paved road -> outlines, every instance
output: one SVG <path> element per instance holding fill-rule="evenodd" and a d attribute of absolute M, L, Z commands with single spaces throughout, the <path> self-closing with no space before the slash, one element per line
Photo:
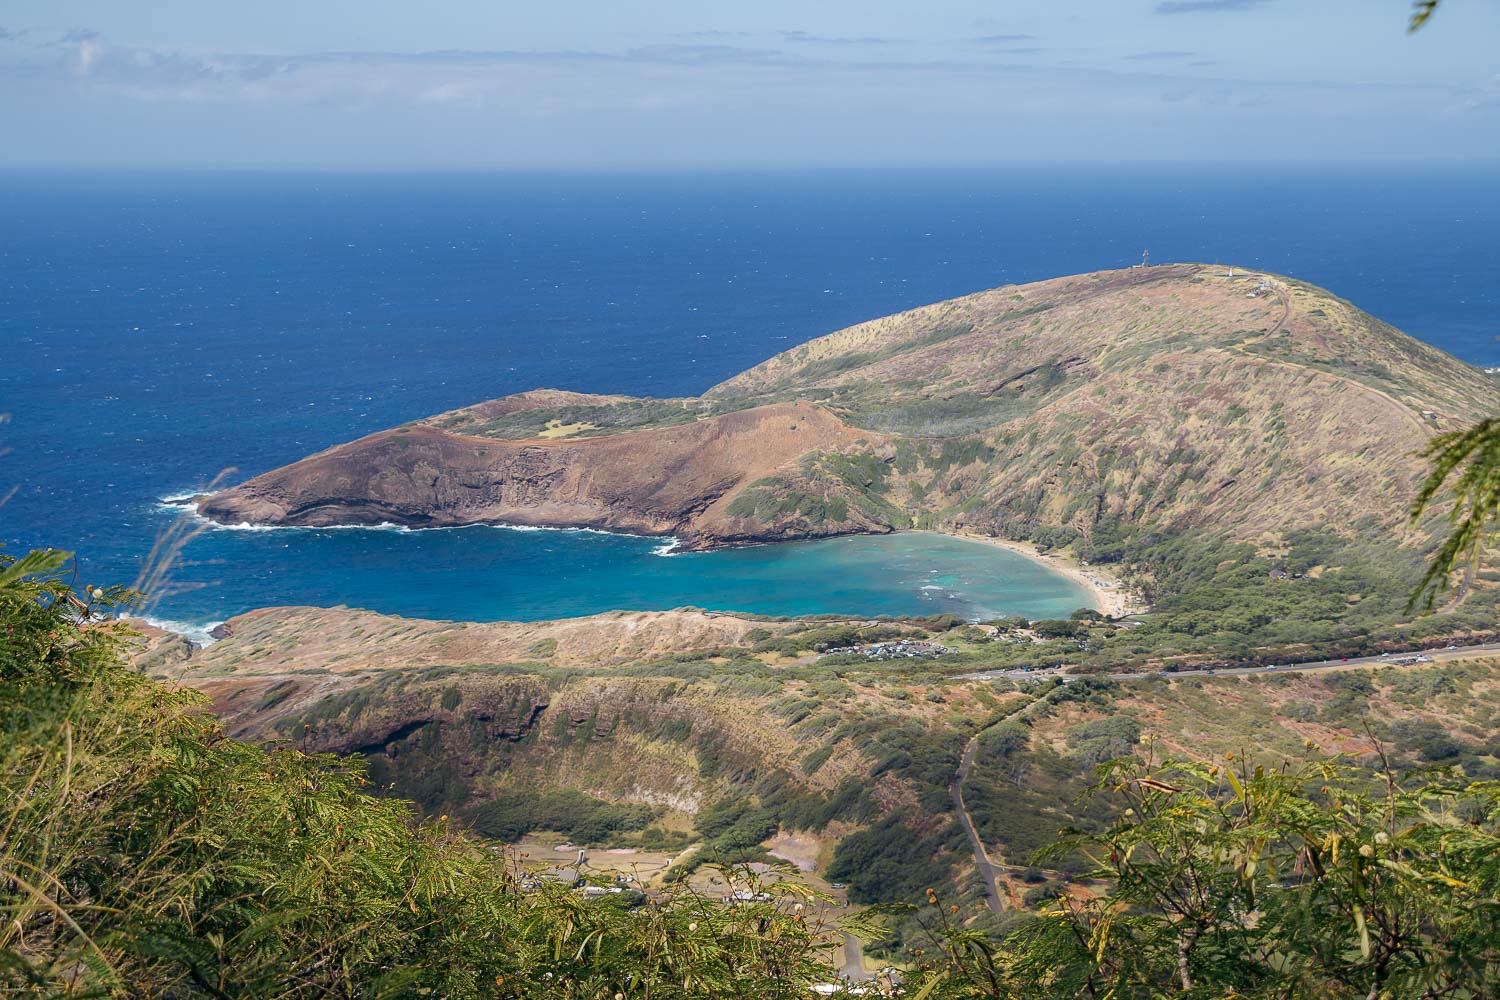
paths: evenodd
<path fill-rule="evenodd" d="M 992 912 L 999 913 L 1004 911 L 1004 903 L 998 891 L 997 884 L 998 873 L 990 860 L 963 801 L 962 784 L 969 774 L 977 749 L 979 736 L 977 733 L 967 744 L 962 754 L 960 764 L 950 785 L 950 793 L 956 815 L 968 838 L 974 857 L 977 871 L 984 885 L 987 904 Z"/>
<path fill-rule="evenodd" d="M 842 975 L 852 981 L 864 981 L 873 977 L 874 973 L 865 970 L 863 955 L 862 944 L 856 936 L 844 930 L 843 935 L 844 942 L 843 949 L 844 964 L 840 970 Z"/>
<path fill-rule="evenodd" d="M 958 676 L 959 680 L 984 680 L 1001 678 L 1020 679 L 1045 679 L 1054 677 L 1095 676 L 1124 681 L 1162 676 L 1176 678 L 1215 676 L 1233 676 L 1272 673 L 1291 673 L 1366 666 L 1388 665 L 1399 659 L 1416 656 L 1430 657 L 1434 663 L 1470 657 L 1477 654 L 1500 653 L 1500 643 L 1489 643 L 1446 649 L 1415 650 L 1372 656 L 1310 661 L 1270 666 L 1253 666 L 1197 669 L 1165 672 L 1140 672 L 1085 675 L 1066 675 L 1055 669 L 1033 671 L 1013 670 L 982 671 Z"/>
<path fill-rule="evenodd" d="M 950 784 L 950 794 L 956 815 L 967 836 L 975 860 L 976 870 L 984 884 L 987 903 L 992 912 L 999 913 L 1005 910 L 1005 901 L 998 891 L 998 867 L 990 859 L 964 802 L 962 786 L 969 774 L 977 751 L 978 741 L 985 731 L 1001 722 L 1020 720 L 1037 707 L 1046 703 L 1045 698 L 1033 698 L 992 722 L 973 737 L 966 745 L 960 759 L 960 764 Z"/>

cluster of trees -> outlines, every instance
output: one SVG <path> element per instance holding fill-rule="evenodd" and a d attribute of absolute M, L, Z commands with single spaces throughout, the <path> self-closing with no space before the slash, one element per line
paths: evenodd
<path fill-rule="evenodd" d="M 729 868 L 751 862 L 770 862 L 774 860 L 762 845 L 763 841 L 775 834 L 780 824 L 772 810 L 748 798 L 730 797 L 705 807 L 695 817 L 695 829 L 701 839 L 701 848 L 685 860 L 675 865 L 668 875 L 669 880 L 680 882 L 703 865 Z"/>
<path fill-rule="evenodd" d="M 1326 532 L 1287 532 L 1282 552 L 1272 555 L 1226 537 L 1203 532 L 1133 537 L 1112 555 L 1144 588 L 1152 611 L 1126 629 L 1101 619 L 1096 613 L 1076 613 L 1068 619 L 1031 622 L 1030 631 L 1043 641 L 1037 644 L 987 643 L 944 662 L 947 667 L 965 670 L 1021 665 L 1040 667 L 1067 665 L 1082 673 L 1151 664 L 1177 665 L 1282 662 L 1326 656 L 1354 656 L 1424 645 L 1444 645 L 1454 636 L 1483 637 L 1496 635 L 1497 592 L 1492 588 L 1471 591 L 1463 603 L 1418 617 L 1406 610 L 1412 594 L 1422 583 L 1424 570 L 1421 552 L 1398 550 L 1373 538 L 1342 537 Z M 1099 562 L 1099 551 L 1075 539 L 1082 556 Z M 1021 622 L 993 622 L 1015 628 Z"/>
<path fill-rule="evenodd" d="M 841 648 L 863 643 L 879 642 L 909 634 L 909 630 L 893 625 L 881 625 L 865 628 L 849 623 L 838 623 L 785 632 L 775 635 L 769 635 L 753 643 L 753 652 L 770 652 L 793 655 L 806 651 L 823 652 L 830 649 Z"/>
<path fill-rule="evenodd" d="M 615 839 L 621 832 L 641 830 L 658 817 L 658 810 L 643 804 L 608 802 L 571 789 L 556 789 L 540 792 L 533 790 L 513 790 L 490 797 L 470 813 L 470 822 L 477 833 L 499 841 L 512 842 L 535 830 L 561 833 L 584 844 L 596 844 Z"/>
<path fill-rule="evenodd" d="M 827 522 L 841 523 L 849 518 L 849 504 L 843 497 L 825 495 L 819 492 L 804 492 L 788 481 L 773 479 L 761 481 L 744 490 L 732 501 L 726 511 L 730 516 L 753 519 L 762 522 L 770 522 L 788 514 L 804 518 L 814 525 L 821 525 Z"/>
<path fill-rule="evenodd" d="M 1055 842 L 1060 828 L 1095 829 L 1107 818 L 1107 802 L 1084 799 L 1097 760 L 1124 742 L 1096 734 L 1095 727 L 1069 735 L 1069 743 L 1083 746 L 1083 752 L 1068 754 L 1055 749 L 1044 740 L 1033 741 L 1031 728 L 1018 722 L 1004 721 L 985 730 L 980 736 L 974 764 L 964 789 L 966 807 L 985 844 L 1004 846 L 1004 861 L 1027 864 L 1039 850 Z M 1054 858 L 1050 867 L 1079 875 L 1088 867 L 1081 858 Z"/>
<path fill-rule="evenodd" d="M 920 898 L 926 887 L 945 884 L 951 879 L 953 866 L 965 848 L 964 832 L 946 816 L 927 817 L 927 822 L 920 824 L 915 816 L 894 813 L 841 841 L 828 870 L 828 878 L 849 883 L 849 898 L 854 902 L 875 904 Z"/>
<path fill-rule="evenodd" d="M 1095 793 L 1114 800 L 1114 819 L 1096 831 L 1062 837 L 1038 856 L 1041 862 L 1078 855 L 1095 859 L 1086 876 L 1108 886 L 1106 893 L 1054 881 L 1033 917 L 1014 926 L 999 944 L 930 894 L 924 922 L 933 938 L 915 959 L 934 996 L 1013 997 L 1437 998 L 1494 996 L 1500 985 L 1500 833 L 1500 789 L 1491 783 L 1467 784 L 1442 778 L 1403 780 L 1390 769 L 1313 756 L 1304 764 L 1274 771 L 1229 760 L 1220 763 L 1154 762 L 1130 755 L 1103 767 Z"/>

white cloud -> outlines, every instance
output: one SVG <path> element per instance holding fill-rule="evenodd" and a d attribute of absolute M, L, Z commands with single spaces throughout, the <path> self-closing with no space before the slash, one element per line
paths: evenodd
<path fill-rule="evenodd" d="M 966 89 L 978 86 L 987 101 L 1024 78 L 1030 90 L 1050 88 L 1077 96 L 1093 90 L 1091 101 L 1123 94 L 1146 102 L 1206 84 L 1253 89 L 1272 96 L 1296 94 L 1299 103 L 1316 107 L 1321 95 L 1351 91 L 1378 92 L 1384 88 L 1317 82 L 1206 79 L 1202 74 L 1211 65 L 1184 50 L 1139 51 L 1123 58 L 1142 65 L 1133 71 L 984 60 L 816 57 L 721 42 L 651 44 L 618 51 L 540 51 L 324 52 L 281 56 L 247 53 L 194 54 L 115 44 L 93 32 L 79 30 L 53 43 L 59 82 L 151 101 L 220 102 L 396 103 L 523 106 L 528 99 L 559 111 L 571 100 L 586 108 L 690 105 L 764 86 L 775 91 L 794 83 L 812 97 L 829 87 L 844 87 L 846 101 L 858 102 L 877 76 L 889 77 L 897 87 L 924 87 L 930 97 L 951 88 L 953 101 L 967 103 Z M 41 79 L 50 71 L 17 61 L 10 68 Z M 1025 48 L 1014 54 L 1034 55 L 1044 50 Z"/>
<path fill-rule="evenodd" d="M 24 44 L 0 39 L 0 111 L 93 141 L 111 156 L 97 125 L 67 129 L 62 116 L 120 126 L 124 142 L 140 142 L 145 154 L 176 142 L 188 150 L 212 138 L 225 150 L 252 147 L 258 157 L 287 149 L 284 157 L 357 155 L 344 149 L 369 148 L 356 162 L 415 156 L 441 161 L 484 154 L 524 162 L 595 162 L 604 154 L 622 161 L 687 162 L 1003 162 L 1012 157 L 1073 159 L 1230 156 L 1288 159 L 1339 154 L 1335 136 L 1353 137 L 1380 151 L 1404 148 L 1379 129 L 1399 121 L 1415 132 L 1445 109 L 1496 106 L 1500 84 L 1471 89 L 1237 79 L 1180 51 L 1164 49 L 1130 61 L 1100 54 L 1110 68 L 1061 65 L 1036 51 L 1029 62 L 1005 61 L 1005 52 L 959 39 L 952 46 L 971 57 L 906 58 L 906 48 L 885 47 L 880 59 L 853 45 L 762 47 L 742 38 L 677 36 L 681 42 L 602 50 L 248 53 L 194 52 L 117 44 L 92 32 Z M 68 155 L 87 159 L 88 143 L 80 138 Z"/>

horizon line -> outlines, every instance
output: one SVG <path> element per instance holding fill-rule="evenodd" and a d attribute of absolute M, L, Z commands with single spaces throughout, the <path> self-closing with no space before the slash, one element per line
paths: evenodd
<path fill-rule="evenodd" d="M 1268 169 L 1307 168 L 1500 168 L 1500 157 L 1448 157 L 1372 159 L 1367 157 L 1245 160 L 1155 159 L 1081 160 L 1067 159 L 985 163 L 742 163 L 581 165 L 577 164 L 357 164 L 335 163 L 150 163 L 0 162 L 0 173 L 155 173 L 252 174 L 301 173 L 377 175 L 431 174 L 520 175 L 557 174 L 567 175 L 783 173 L 817 173 L 872 174 L 903 172 L 992 172 L 1068 169 L 1202 169 L 1240 172 Z"/>

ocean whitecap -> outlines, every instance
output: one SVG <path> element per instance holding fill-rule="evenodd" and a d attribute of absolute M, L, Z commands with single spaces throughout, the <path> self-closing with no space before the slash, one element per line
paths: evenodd
<path fill-rule="evenodd" d="M 141 619 L 151 626 L 181 635 L 202 648 L 211 645 L 218 640 L 210 634 L 212 630 L 223 624 L 223 620 L 199 623 L 149 617 Z"/>

